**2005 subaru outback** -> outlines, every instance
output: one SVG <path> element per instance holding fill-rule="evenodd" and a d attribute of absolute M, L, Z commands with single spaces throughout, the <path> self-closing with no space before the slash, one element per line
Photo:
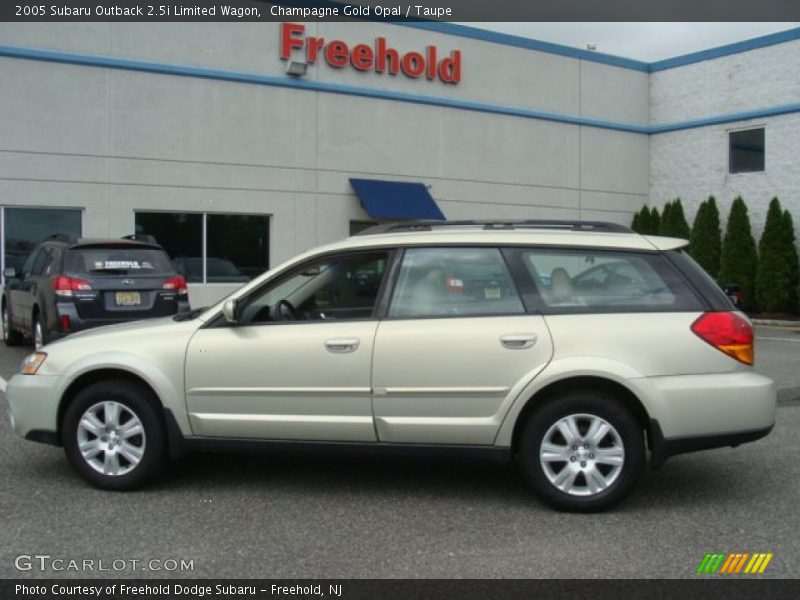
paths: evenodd
<path fill-rule="evenodd" d="M 453 449 L 493 451 L 515 459 L 534 492 L 549 505 L 566 510 L 599 510 L 615 504 L 631 491 L 649 454 L 654 467 L 676 453 L 740 444 L 765 436 L 775 423 L 775 394 L 772 380 L 753 371 L 753 333 L 749 321 L 682 249 L 685 240 L 640 236 L 614 224 L 551 222 L 502 223 L 452 222 L 379 226 L 359 236 L 303 254 L 251 282 L 214 307 L 152 322 L 110 326 L 54 343 L 27 357 L 6 390 L 15 430 L 27 439 L 63 445 L 70 462 L 85 479 L 105 489 L 128 489 L 150 480 L 168 459 L 192 448 L 284 441 L 413 449 Z"/>

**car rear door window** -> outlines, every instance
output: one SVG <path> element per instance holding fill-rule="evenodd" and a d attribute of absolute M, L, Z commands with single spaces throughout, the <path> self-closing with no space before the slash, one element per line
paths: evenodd
<path fill-rule="evenodd" d="M 510 273 L 499 250 L 495 248 L 409 248 L 405 252 L 388 313 L 389 318 L 413 318 L 524 314 L 524 308 Z"/>
<path fill-rule="evenodd" d="M 680 276 L 659 253 L 577 249 L 527 249 L 517 252 L 521 262 L 534 285 L 539 301 L 548 312 L 593 312 L 702 310 L 702 304 Z"/>

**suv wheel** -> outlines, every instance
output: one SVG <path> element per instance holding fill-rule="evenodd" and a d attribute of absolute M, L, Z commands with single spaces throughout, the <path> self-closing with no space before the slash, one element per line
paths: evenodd
<path fill-rule="evenodd" d="M 38 314 L 34 314 L 32 320 L 32 324 L 31 337 L 33 344 L 35 350 L 38 351 L 43 347 L 45 343 L 43 330 L 40 318 Z"/>
<path fill-rule="evenodd" d="M 10 318 L 7 306 L 7 303 L 4 302 L 2 306 L 2 324 L 3 338 L 6 345 L 11 346 L 17 346 L 21 344 L 22 340 L 20 333 L 13 329 L 11 325 Z"/>
<path fill-rule="evenodd" d="M 624 407 L 607 396 L 591 391 L 575 391 L 552 399 L 535 412 L 524 425 L 520 439 L 518 457 L 522 473 L 538 497 L 548 504 L 560 510 L 588 512 L 607 509 L 622 500 L 631 490 L 640 476 L 644 464 L 645 452 L 643 432 L 636 420 Z"/>
<path fill-rule="evenodd" d="M 114 490 L 131 489 L 140 486 L 157 475 L 166 461 L 166 441 L 162 422 L 156 410 L 148 399 L 148 392 L 139 386 L 128 383 L 106 381 L 96 383 L 79 392 L 67 408 L 64 418 L 62 432 L 66 455 L 73 466 L 86 480 L 100 488 Z"/>

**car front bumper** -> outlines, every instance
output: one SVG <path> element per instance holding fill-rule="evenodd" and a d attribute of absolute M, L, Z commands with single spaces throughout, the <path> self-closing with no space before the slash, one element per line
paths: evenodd
<path fill-rule="evenodd" d="M 58 430 L 58 408 L 62 378 L 54 376 L 15 374 L 7 384 L 6 395 L 9 404 L 12 427 L 17 434 L 29 440 L 51 443 L 59 443 Z"/>

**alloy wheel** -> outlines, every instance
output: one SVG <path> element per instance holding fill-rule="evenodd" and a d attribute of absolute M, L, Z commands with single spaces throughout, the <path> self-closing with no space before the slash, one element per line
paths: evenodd
<path fill-rule="evenodd" d="M 575 496 L 590 496 L 598 494 L 609 488 L 620 476 L 625 460 L 625 449 L 619 432 L 607 421 L 596 415 L 580 413 L 569 415 L 560 419 L 549 428 L 543 438 L 539 452 L 539 459 L 545 475 L 552 485 L 563 492 Z"/>
<path fill-rule="evenodd" d="M 37 319 L 34 325 L 34 349 L 38 351 L 42 348 L 44 344 L 43 337 L 43 332 L 41 322 Z"/>
<path fill-rule="evenodd" d="M 5 304 L 2 309 L 2 332 L 4 341 L 8 341 L 9 333 L 9 323 L 8 310 Z"/>
<path fill-rule="evenodd" d="M 146 438 L 141 419 L 129 408 L 121 403 L 113 401 L 105 401 L 94 404 L 85 411 L 78 422 L 77 437 L 79 451 L 87 464 L 97 472 L 109 476 L 118 476 L 127 474 L 137 467 L 145 454 Z"/>

